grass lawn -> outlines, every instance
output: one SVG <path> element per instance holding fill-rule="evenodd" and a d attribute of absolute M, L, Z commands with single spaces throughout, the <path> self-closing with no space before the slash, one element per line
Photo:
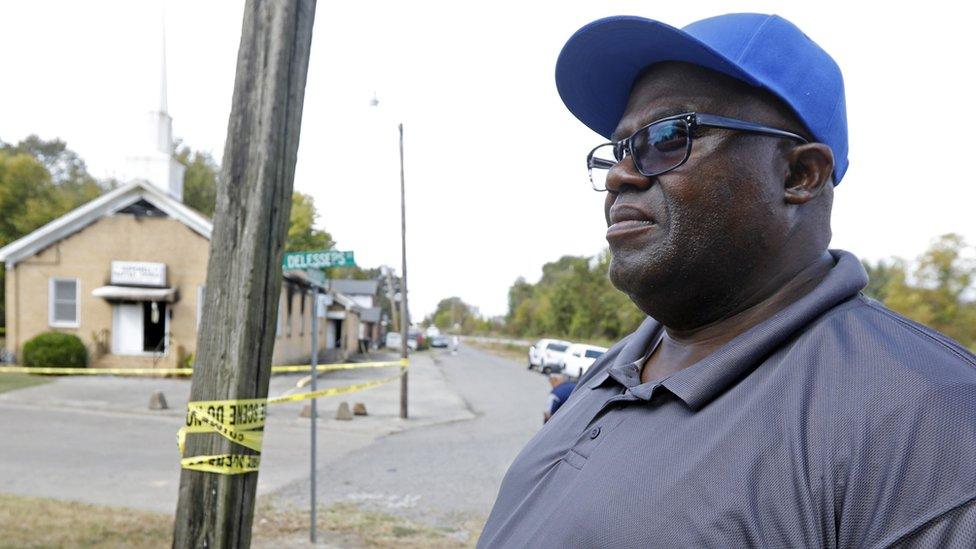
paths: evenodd
<path fill-rule="evenodd" d="M 24 388 L 51 382 L 50 378 L 43 376 L 30 375 L 26 374 L 0 373 L 0 393 Z"/>
<path fill-rule="evenodd" d="M 45 547 L 129 547 L 134 548 L 169 547 L 172 534 L 172 517 L 162 514 L 66 502 L 49 499 L 0 494 L 0 547 L 36 548 Z"/>
<path fill-rule="evenodd" d="M 45 547 L 116 547 L 137 548 L 171 547 L 173 515 L 38 498 L 0 494 L 0 547 L 36 548 Z M 363 510 L 352 504 L 338 504 L 318 511 L 318 541 L 343 547 L 451 548 L 473 547 L 483 522 L 476 520 L 461 520 L 457 529 L 434 528 L 391 515 Z M 304 546 L 308 544 L 308 509 L 277 509 L 265 499 L 259 499 L 252 531 L 252 546 L 257 547 L 281 547 Z"/>

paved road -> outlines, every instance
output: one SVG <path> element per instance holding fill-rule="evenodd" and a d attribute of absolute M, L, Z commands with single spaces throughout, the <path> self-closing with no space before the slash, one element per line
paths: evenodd
<path fill-rule="evenodd" d="M 526 369 L 524 365 L 463 345 L 457 356 L 434 350 L 435 361 L 451 389 L 461 397 L 476 417 L 472 419 L 410 430 L 387 436 L 322 468 L 319 474 L 319 493 L 323 505 L 344 501 L 356 502 L 366 507 L 404 515 L 436 525 L 453 526 L 466 517 L 481 520 L 487 517 L 505 471 L 520 449 L 542 425 L 542 410 L 550 387 L 544 376 Z M 308 482 L 298 482 L 274 493 L 278 500 L 301 506 L 308 505 Z"/>
<path fill-rule="evenodd" d="M 180 469 L 175 434 L 182 424 L 189 391 L 189 380 L 100 377 L 64 377 L 48 384 L 0 394 L 0 492 L 30 495 L 167 512 L 175 510 Z M 398 418 L 398 383 L 391 383 L 361 393 L 320 399 L 319 464 L 326 465 L 389 434 L 442 422 L 461 421 L 475 417 L 450 387 L 427 353 L 414 356 L 411 367 L 414 418 L 405 422 Z M 269 409 L 259 483 L 259 495 L 304 481 L 307 488 L 309 435 L 308 420 L 298 417 L 303 403 L 277 405 Z M 392 374 L 387 368 L 331 372 L 319 379 L 319 387 L 341 386 Z M 361 401 L 366 404 L 371 416 L 345 423 L 331 419 L 340 400 Z M 272 377 L 271 396 L 293 391 L 300 375 Z M 162 390 L 169 402 L 170 411 L 148 411 L 149 396 L 153 390 Z"/>

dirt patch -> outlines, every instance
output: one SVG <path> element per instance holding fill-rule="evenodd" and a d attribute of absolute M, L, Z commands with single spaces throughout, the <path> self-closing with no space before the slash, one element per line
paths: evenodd
<path fill-rule="evenodd" d="M 0 547 L 36 548 L 55 547 L 161 548 L 171 546 L 173 527 L 173 515 L 40 498 L 0 494 Z M 343 503 L 319 510 L 317 514 L 318 538 L 321 545 L 332 547 L 462 548 L 474 546 L 484 521 L 470 518 L 459 521 L 456 527 L 432 527 L 397 516 L 362 509 L 355 504 Z M 252 532 L 252 545 L 259 548 L 308 547 L 308 509 L 278 508 L 267 500 L 258 500 Z"/>
<path fill-rule="evenodd" d="M 474 547 L 484 521 L 470 519 L 460 522 L 454 527 L 434 527 L 402 517 L 380 512 L 365 510 L 352 503 L 341 503 L 320 510 L 317 514 L 318 540 L 332 546 L 355 548 L 375 547 L 422 548 L 457 548 Z M 257 511 L 253 531 L 255 547 L 301 546 L 308 543 L 309 518 L 307 509 L 278 509 L 263 503 Z"/>
<path fill-rule="evenodd" d="M 524 364 L 528 363 L 528 349 L 524 346 L 507 343 L 484 342 L 466 341 L 465 344 L 491 353 L 501 357 L 515 361 Z"/>

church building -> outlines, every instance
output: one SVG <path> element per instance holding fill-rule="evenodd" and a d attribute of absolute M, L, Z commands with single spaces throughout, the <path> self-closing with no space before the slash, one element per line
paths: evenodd
<path fill-rule="evenodd" d="M 0 249 L 0 259 L 6 267 L 6 347 L 20 362 L 24 343 L 40 333 L 52 331 L 76 334 L 87 346 L 90 367 L 177 367 L 189 364 L 195 352 L 206 287 L 206 274 L 212 224 L 208 218 L 182 203 L 184 167 L 173 157 L 172 119 L 167 112 L 164 59 L 159 106 L 150 114 L 145 151 L 129 160 L 132 182 L 106 193 Z M 311 314 L 320 314 L 318 343 L 323 360 L 341 360 L 359 349 L 360 317 L 365 308 L 340 292 L 324 290 L 319 306 L 312 305 L 312 281 L 301 272 L 285 272 L 277 319 L 269 319 L 268 326 L 277 333 L 273 361 L 277 364 L 305 363 L 311 355 Z"/>

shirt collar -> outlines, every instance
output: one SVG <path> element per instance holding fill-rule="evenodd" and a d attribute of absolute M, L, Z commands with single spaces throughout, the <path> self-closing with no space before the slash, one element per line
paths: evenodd
<path fill-rule="evenodd" d="M 830 250 L 836 264 L 813 290 L 763 322 L 737 337 L 697 363 L 668 377 L 660 383 L 695 411 L 703 407 L 720 393 L 757 365 L 762 358 L 768 355 L 798 330 L 838 304 L 858 294 L 867 283 L 867 275 L 859 260 L 852 254 L 839 250 Z M 633 364 L 644 357 L 661 329 L 657 321 L 647 318 L 621 350 L 611 365 L 591 380 L 589 387 L 595 388 L 611 378 L 627 387 L 634 387 L 632 376 Z"/>

